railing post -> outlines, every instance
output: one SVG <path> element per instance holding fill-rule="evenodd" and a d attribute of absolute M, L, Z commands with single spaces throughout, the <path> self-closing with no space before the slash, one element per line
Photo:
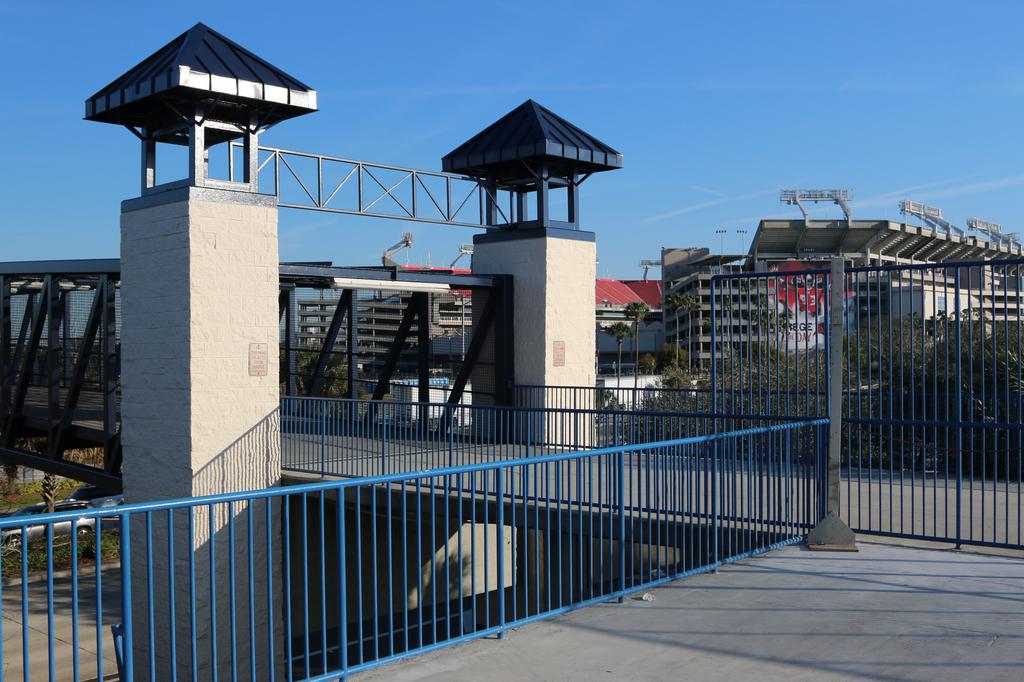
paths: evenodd
<path fill-rule="evenodd" d="M 388 435 L 388 407 L 386 403 L 380 407 L 382 407 L 383 416 L 380 433 L 381 459 L 381 464 L 380 475 L 385 475 L 386 471 L 386 443 Z"/>
<path fill-rule="evenodd" d="M 120 568 L 123 638 L 122 643 L 122 654 L 125 679 L 134 680 L 133 650 L 132 592 L 131 587 L 131 568 L 130 515 L 123 512 L 120 516 Z M 98 517 L 96 521 L 95 532 L 98 536 L 102 531 L 102 517 Z M 101 556 L 96 556 L 97 574 L 100 570 Z"/>
<path fill-rule="evenodd" d="M 711 466 L 711 504 L 712 508 L 711 521 L 712 551 L 711 564 L 717 574 L 718 571 L 719 559 L 719 523 L 718 508 L 719 504 L 718 495 L 719 486 L 718 473 L 719 448 L 717 434 L 712 434 L 713 440 L 711 444 L 712 459 Z"/>
<path fill-rule="evenodd" d="M 504 546 L 504 517 L 503 468 L 498 466 L 495 470 L 496 480 L 496 498 L 497 508 L 496 512 L 497 538 L 497 546 L 496 550 L 497 560 L 497 592 L 499 596 L 497 605 L 498 611 L 499 639 L 505 639 L 505 591 L 504 576 L 505 570 L 504 561 L 505 557 Z"/>
<path fill-rule="evenodd" d="M 321 477 L 325 479 L 326 473 L 326 462 L 327 440 L 327 410 L 329 404 L 325 401 L 321 401 L 321 431 L 320 435 L 321 445 Z"/>
<path fill-rule="evenodd" d="M 828 411 L 829 415 L 829 433 L 827 475 L 827 494 L 826 513 L 840 516 L 840 496 L 842 417 L 843 375 L 843 346 L 845 302 L 845 262 L 843 258 L 833 258 L 831 262 L 830 275 L 829 317 L 830 321 L 829 333 L 827 338 L 828 370 L 826 381 L 829 393 Z"/>
<path fill-rule="evenodd" d="M 824 473 L 825 514 L 807 536 L 806 542 L 809 549 L 840 551 L 856 551 L 855 535 L 840 517 L 840 494 L 843 376 L 843 343 L 845 315 L 845 261 L 841 258 L 833 258 L 831 262 L 829 285 L 829 333 L 826 341 L 828 356 L 827 378 L 829 430 L 828 428 L 827 460 Z"/>
<path fill-rule="evenodd" d="M 963 477 L 963 398 L 961 394 L 962 384 L 962 368 L 961 305 L 960 266 L 955 266 L 954 285 L 954 305 L 956 325 L 955 330 L 955 340 L 956 350 L 955 354 L 956 380 L 956 389 L 957 455 L 956 519 L 956 549 L 962 549 L 962 499 Z"/>
<path fill-rule="evenodd" d="M 531 428 L 533 417 L 532 411 L 527 410 L 524 414 L 526 422 L 526 457 L 530 457 L 530 448 L 532 437 Z"/>
<path fill-rule="evenodd" d="M 448 467 L 454 466 L 454 433 L 456 418 L 456 412 L 459 408 L 455 405 L 446 416 L 447 421 L 446 425 L 448 433 Z"/>
<path fill-rule="evenodd" d="M 618 502 L 619 508 L 619 516 L 618 520 L 619 530 L 619 559 L 620 589 L 621 593 L 618 600 L 620 604 L 625 602 L 625 592 L 627 587 L 626 578 L 626 551 L 627 547 L 626 538 L 625 471 L 625 449 L 622 449 L 619 454 Z"/>

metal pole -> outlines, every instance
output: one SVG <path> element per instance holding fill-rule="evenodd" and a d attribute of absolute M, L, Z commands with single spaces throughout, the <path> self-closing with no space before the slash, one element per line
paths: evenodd
<path fill-rule="evenodd" d="M 131 550 L 130 515 L 126 513 L 120 515 L 119 523 L 120 537 L 120 552 L 122 620 L 123 632 L 122 651 L 125 679 L 130 680 L 134 678 L 133 624 L 132 603 Z M 101 534 L 101 518 L 96 521 L 96 535 Z M 100 572 L 98 555 L 96 572 Z"/>
<path fill-rule="evenodd" d="M 619 475 L 617 483 L 618 489 L 617 497 L 619 506 L 618 515 L 619 553 L 618 552 L 620 593 L 618 603 L 624 603 L 627 586 L 626 575 L 626 554 L 627 550 L 626 533 L 625 482 L 625 462 L 626 452 L 623 448 L 619 453 L 618 462 Z M 618 422 L 617 415 L 613 415 L 615 445 L 618 446 Z"/>
<path fill-rule="evenodd" d="M 499 639 L 505 639 L 505 602 L 504 527 L 504 501 L 503 480 L 504 468 L 499 468 L 494 471 L 496 476 L 497 534 L 496 542 L 497 557 L 497 588 L 498 600 L 497 604 L 498 612 Z"/>
<path fill-rule="evenodd" d="M 829 334 L 827 338 L 828 365 L 827 370 L 828 410 L 829 420 L 826 469 L 824 479 L 825 514 L 807 536 L 806 541 L 808 548 L 814 550 L 847 551 L 857 551 L 855 535 L 840 516 L 841 438 L 842 433 L 843 347 L 846 284 L 845 279 L 845 261 L 841 258 L 835 258 L 831 261 L 829 285 Z"/>
<path fill-rule="evenodd" d="M 830 270 L 830 298 L 829 302 L 830 318 L 828 345 L 829 374 L 828 379 L 829 401 L 829 436 L 826 492 L 827 498 L 826 513 L 840 516 L 840 477 L 841 455 L 843 367 L 843 348 L 845 297 L 845 261 L 841 258 L 832 258 Z"/>
<path fill-rule="evenodd" d="M 962 372 L 962 338 L 961 274 L 960 267 L 956 266 L 954 278 L 955 338 L 956 353 L 955 357 L 956 385 L 955 395 L 956 405 L 957 458 L 956 517 L 956 549 L 962 549 L 962 508 L 963 486 L 963 419 Z"/>

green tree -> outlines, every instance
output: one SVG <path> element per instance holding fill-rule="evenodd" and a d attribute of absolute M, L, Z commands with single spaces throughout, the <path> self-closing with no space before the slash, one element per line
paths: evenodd
<path fill-rule="evenodd" d="M 677 346 L 671 343 L 666 342 L 658 349 L 657 361 L 658 365 L 663 371 L 678 366 Z"/>
<path fill-rule="evenodd" d="M 649 353 L 646 353 L 639 359 L 638 366 L 639 371 L 645 374 L 654 374 L 657 370 L 657 362 L 653 355 Z"/>
<path fill-rule="evenodd" d="M 13 494 L 17 489 L 18 465 L 11 463 L 3 463 L 4 485 L 4 490 L 5 494 Z"/>
<path fill-rule="evenodd" d="M 615 338 L 617 347 L 617 354 L 618 358 L 616 368 L 617 381 L 621 380 L 621 371 L 622 351 L 623 341 L 631 332 L 630 327 L 626 324 L 622 322 L 617 322 L 605 328 L 604 331 Z"/>
<path fill-rule="evenodd" d="M 665 297 L 664 305 L 667 310 L 672 312 L 676 323 L 675 327 L 676 331 L 675 336 L 675 365 L 679 366 L 679 332 L 678 315 L 680 311 L 685 311 L 687 315 L 687 328 L 689 328 L 693 312 L 699 308 L 699 301 L 697 297 L 690 293 L 674 292 Z M 687 350 L 688 363 L 689 358 L 692 354 L 690 345 L 691 341 L 691 337 L 688 329 L 687 334 L 688 345 Z"/>
<path fill-rule="evenodd" d="M 323 379 L 321 383 L 319 395 L 327 397 L 342 397 L 347 394 L 348 382 L 348 376 L 345 353 L 335 352 L 331 357 L 325 370 Z M 298 395 L 306 395 L 313 379 L 319 357 L 319 352 L 298 352 L 295 362 L 295 369 L 296 387 Z M 283 382 L 287 375 L 287 363 L 282 352 L 282 360 L 281 375 Z"/>
<path fill-rule="evenodd" d="M 632 322 L 633 328 L 635 359 L 634 370 L 634 389 L 638 388 L 639 350 L 639 336 L 640 324 L 650 315 L 650 307 L 644 302 L 635 301 L 628 304 L 625 309 L 625 317 Z"/>

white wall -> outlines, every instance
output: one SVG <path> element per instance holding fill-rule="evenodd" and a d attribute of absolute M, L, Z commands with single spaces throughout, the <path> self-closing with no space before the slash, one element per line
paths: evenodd
<path fill-rule="evenodd" d="M 473 271 L 482 274 L 513 274 L 515 351 L 515 380 L 517 384 L 592 386 L 594 382 L 595 330 L 594 283 L 596 275 L 596 243 L 591 240 L 545 236 L 493 242 L 476 241 L 473 259 Z M 564 364 L 556 363 L 556 342 L 564 343 Z"/>

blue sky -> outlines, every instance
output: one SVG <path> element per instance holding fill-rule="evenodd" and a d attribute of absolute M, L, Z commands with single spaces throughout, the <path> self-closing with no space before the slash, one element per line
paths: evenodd
<path fill-rule="evenodd" d="M 138 142 L 124 129 L 81 121 L 84 99 L 196 21 L 203 21 L 314 87 L 319 93 L 320 112 L 273 128 L 263 139 L 264 144 L 437 170 L 442 155 L 530 96 L 624 153 L 624 170 L 595 176 L 585 184 L 581 200 L 584 227 L 597 232 L 601 275 L 637 278 L 639 259 L 657 257 L 661 246 L 720 245 L 715 229 L 727 229 L 725 250 L 744 248 L 760 217 L 799 215 L 776 201 L 781 187 L 840 187 L 853 189 L 855 217 L 897 217 L 901 197 L 939 205 L 955 223 L 972 216 L 1003 223 L 1010 232 L 1024 224 L 1024 159 L 1020 120 L 1024 94 L 1024 51 L 1018 49 L 1024 6 L 1011 2 L 670 2 L 339 2 L 273 2 L 188 4 L 94 2 L 8 2 L 0 5 L 0 122 L 6 131 L 0 149 L 0 260 L 117 256 L 119 201 L 138 194 Z M 472 230 L 281 210 L 281 257 L 368 265 L 407 228 L 416 234 L 410 263 L 447 264 Z M 835 215 L 838 209 L 821 206 L 815 215 Z"/>

